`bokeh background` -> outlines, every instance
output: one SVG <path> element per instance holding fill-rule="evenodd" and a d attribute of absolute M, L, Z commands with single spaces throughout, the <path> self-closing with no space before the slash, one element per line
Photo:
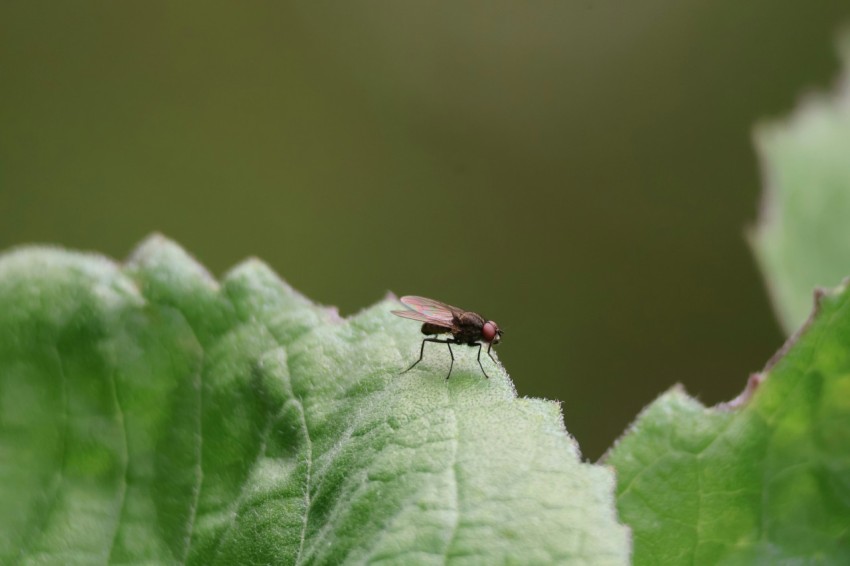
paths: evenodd
<path fill-rule="evenodd" d="M 737 395 L 749 372 L 758 370 L 783 340 L 743 234 L 755 218 L 761 182 L 750 136 L 753 123 L 785 115 L 809 89 L 827 87 L 839 69 L 832 42 L 850 14 L 847 0 L 595 1 L 529 2 L 468 2 L 4 2 L 0 8 L 0 248 L 41 241 L 123 257 L 152 230 L 176 239 L 217 275 L 249 255 L 258 255 L 307 296 L 350 314 L 380 299 L 386 291 L 429 296 L 486 314 L 507 329 L 499 354 L 523 395 L 562 399 L 567 426 L 591 460 L 602 453 L 647 402 L 678 381 L 708 404 Z"/>

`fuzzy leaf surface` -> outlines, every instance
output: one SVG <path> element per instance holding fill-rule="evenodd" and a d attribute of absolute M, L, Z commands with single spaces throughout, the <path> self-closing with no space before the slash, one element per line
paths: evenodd
<path fill-rule="evenodd" d="M 616 521 L 611 471 L 581 462 L 576 446 L 565 430 L 557 403 L 517 397 L 505 370 L 485 358 L 490 379 L 483 379 L 471 348 L 459 349 L 451 381 L 443 379 L 449 354 L 435 344 L 417 369 L 398 375 L 419 353 L 419 327 L 388 313 L 400 303 L 388 299 L 346 320 L 296 294 L 260 261 L 247 261 L 218 283 L 177 245 L 153 236 L 122 266 L 97 256 L 43 248 L 23 249 L 0 257 L 0 563 L 39 564 L 438 564 L 563 563 L 624 564 L 629 556 L 628 530 Z"/>

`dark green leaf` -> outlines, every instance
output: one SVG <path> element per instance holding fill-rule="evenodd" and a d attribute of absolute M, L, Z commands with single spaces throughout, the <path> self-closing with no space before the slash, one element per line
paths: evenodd
<path fill-rule="evenodd" d="M 850 563 L 850 343 L 850 293 L 844 287 L 820 298 L 818 311 L 809 327 L 780 353 L 778 359 L 761 374 L 752 375 L 743 396 L 724 406 L 706 408 L 676 387 L 649 406 L 606 458 L 618 470 L 618 506 L 622 519 L 633 528 L 636 564 L 709 564 Z"/>

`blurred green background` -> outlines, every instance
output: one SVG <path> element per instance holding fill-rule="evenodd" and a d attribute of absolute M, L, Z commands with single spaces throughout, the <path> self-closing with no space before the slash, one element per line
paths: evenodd
<path fill-rule="evenodd" d="M 3 3 L 0 12 L 0 248 L 38 241 L 95 250 L 121 259 L 152 230 L 173 237 L 218 275 L 248 255 L 260 256 L 304 294 L 349 314 L 380 299 L 386 291 L 434 297 L 485 314 L 507 330 L 498 352 L 522 394 L 563 400 L 566 424 L 589 458 L 597 459 L 647 402 L 677 381 L 708 404 L 732 398 L 783 341 L 743 234 L 754 219 L 761 182 L 749 132 L 756 121 L 784 115 L 808 89 L 828 87 L 838 69 L 832 41 L 850 13 L 847 0 L 582 2 L 274 2 Z"/>

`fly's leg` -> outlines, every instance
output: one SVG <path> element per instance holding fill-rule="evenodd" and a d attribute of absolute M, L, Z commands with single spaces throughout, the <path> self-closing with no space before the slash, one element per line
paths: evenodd
<path fill-rule="evenodd" d="M 478 348 L 477 359 L 482 372 L 485 376 L 485 378 L 489 379 L 488 375 L 484 369 L 480 359 L 482 345 L 483 344 L 479 343 L 477 344 Z M 488 356 L 489 354 L 489 347 L 488 349 Z"/>
<path fill-rule="evenodd" d="M 415 367 L 418 363 L 422 361 L 424 354 L 424 347 L 426 342 L 444 343 L 449 344 L 449 340 L 441 340 L 434 338 L 427 338 L 423 339 L 420 350 L 420 355 L 417 361 L 413 363 L 410 367 L 400 373 L 399 375 L 406 373 Z M 449 346 L 450 354 L 452 349 Z M 453 355 L 452 357 L 452 364 L 453 362 Z"/>
<path fill-rule="evenodd" d="M 448 340 L 444 341 L 447 345 L 451 357 L 450 368 L 447 376 L 446 379 L 447 380 L 449 379 L 453 368 L 454 358 L 453 353 L 451 347 L 451 342 Z"/>
<path fill-rule="evenodd" d="M 497 363 L 495 359 L 492 356 L 490 352 L 491 352 L 492 346 L 492 342 L 490 342 L 488 347 L 487 354 L 494 363 Z M 480 355 L 480 350 L 479 353 Z"/>

